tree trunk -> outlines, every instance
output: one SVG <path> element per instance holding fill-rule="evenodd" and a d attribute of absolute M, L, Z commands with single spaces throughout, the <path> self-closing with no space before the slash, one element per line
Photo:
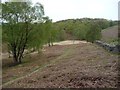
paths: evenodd
<path fill-rule="evenodd" d="M 12 48 L 13 57 L 14 63 L 15 64 L 19 63 L 18 62 L 18 59 L 16 53 L 16 45 L 15 44 L 11 44 Z"/>
<path fill-rule="evenodd" d="M 51 46 L 50 43 L 50 39 L 48 39 L 48 46 L 50 47 Z"/>
<path fill-rule="evenodd" d="M 53 42 L 51 42 L 52 47 L 53 46 Z"/>
<path fill-rule="evenodd" d="M 19 58 L 19 64 L 23 63 L 22 62 L 21 60 L 22 58 L 23 57 Z"/>
<path fill-rule="evenodd" d="M 17 63 L 18 65 L 18 59 L 14 53 L 13 58 L 15 66 Z"/>
<path fill-rule="evenodd" d="M 49 48 L 51 46 L 49 42 L 48 44 Z"/>

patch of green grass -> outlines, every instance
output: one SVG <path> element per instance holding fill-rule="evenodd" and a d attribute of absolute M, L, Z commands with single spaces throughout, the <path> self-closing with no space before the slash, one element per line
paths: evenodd
<path fill-rule="evenodd" d="M 106 42 L 112 45 L 120 45 L 120 38 L 115 38 L 117 39 L 112 39 Z"/>

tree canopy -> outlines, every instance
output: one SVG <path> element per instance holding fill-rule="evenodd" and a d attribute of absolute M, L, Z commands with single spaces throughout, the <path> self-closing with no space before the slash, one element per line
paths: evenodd
<path fill-rule="evenodd" d="M 44 14 L 44 10 L 43 6 L 39 3 L 36 3 L 33 7 L 30 2 L 6 2 L 2 4 L 2 15 L 3 23 L 2 21 L 3 25 L 3 36 L 8 44 L 8 46 L 13 55 L 14 61 L 16 63 L 21 63 L 22 58 L 23 56 L 24 50 L 30 46 L 31 42 L 36 45 L 36 43 L 34 42 L 35 36 L 37 35 L 34 33 L 39 33 L 36 31 L 40 31 L 34 28 L 36 24 L 32 24 L 37 21 L 38 22 L 42 22 L 42 17 Z M 30 38 L 34 38 L 33 40 Z"/>

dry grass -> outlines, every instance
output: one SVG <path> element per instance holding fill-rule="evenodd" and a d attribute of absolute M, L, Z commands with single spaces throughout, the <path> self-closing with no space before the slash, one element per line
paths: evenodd
<path fill-rule="evenodd" d="M 106 29 L 102 30 L 102 40 L 108 42 L 113 41 L 111 40 L 116 40 L 118 37 L 118 26 L 112 26 L 114 27 L 110 27 Z"/>
<path fill-rule="evenodd" d="M 46 87 L 55 88 L 60 88 L 58 87 L 67 88 L 71 88 L 90 87 L 116 87 L 117 83 L 117 64 L 118 56 L 110 53 L 99 47 L 93 44 L 87 43 L 80 43 L 82 44 L 69 45 L 59 46 L 61 45 L 56 45 L 52 47 L 46 47 L 44 52 L 41 55 L 37 54 L 26 56 L 25 59 L 26 63 L 24 63 L 18 66 L 12 67 L 3 67 L 3 82 L 5 83 L 9 81 L 16 80 L 13 82 L 11 82 L 7 84 L 4 86 L 2 87 L 7 87 L 12 88 L 10 87 L 21 88 L 19 87 L 24 88 L 48 88 Z M 35 71 L 37 71 L 25 77 L 23 76 L 25 75 L 32 72 Z M 23 77 L 24 78 L 17 79 L 15 80 L 16 77 L 21 77 L 22 75 Z"/>

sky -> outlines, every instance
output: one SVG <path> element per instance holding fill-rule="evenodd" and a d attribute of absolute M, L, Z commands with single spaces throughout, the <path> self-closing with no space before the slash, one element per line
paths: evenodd
<path fill-rule="evenodd" d="M 31 0 L 33 3 L 34 4 L 37 2 L 41 3 L 44 6 L 45 16 L 49 16 L 49 18 L 53 20 L 53 22 L 61 20 L 69 19 L 86 18 L 86 17 L 89 18 L 102 18 L 110 20 L 118 20 L 118 4 L 119 0 Z"/>
<path fill-rule="evenodd" d="M 103 18 L 111 20 L 118 20 L 118 4 L 119 0 L 32 0 L 33 3 L 40 2 L 42 4 L 43 4 L 46 17 L 47 16 L 54 21 L 56 21 L 68 19 L 85 18 L 85 17 L 92 18 Z"/>

